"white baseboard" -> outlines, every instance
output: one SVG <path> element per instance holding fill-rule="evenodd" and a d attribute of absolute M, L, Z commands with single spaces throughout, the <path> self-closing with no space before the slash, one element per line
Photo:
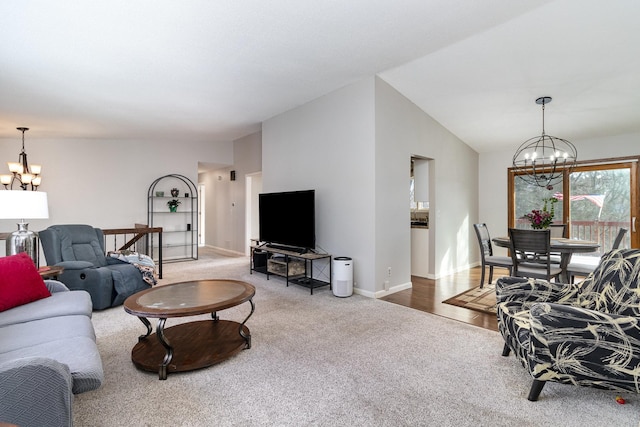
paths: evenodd
<path fill-rule="evenodd" d="M 204 246 L 208 248 L 224 254 L 226 254 L 234 256 L 248 256 L 243 252 L 235 251 L 228 249 L 218 247 L 209 245 Z"/>
<path fill-rule="evenodd" d="M 354 293 L 368 297 L 373 298 L 380 298 L 403 290 L 412 288 L 412 282 L 407 282 L 407 283 L 396 285 L 387 290 L 375 291 L 377 292 L 365 291 L 354 287 Z"/>
<path fill-rule="evenodd" d="M 440 272 L 440 274 L 436 275 L 433 276 L 435 277 L 429 277 L 427 278 L 432 279 L 436 280 L 440 278 L 452 275 L 459 272 L 468 270 L 475 267 L 479 266 L 482 264 L 479 262 L 476 262 L 468 264 L 466 266 L 462 266 L 448 271 Z"/>

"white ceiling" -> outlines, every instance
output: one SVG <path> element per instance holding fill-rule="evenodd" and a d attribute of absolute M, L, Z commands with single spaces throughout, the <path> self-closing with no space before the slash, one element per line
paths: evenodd
<path fill-rule="evenodd" d="M 555 99 L 546 109 L 546 133 L 571 140 L 608 135 L 640 132 L 640 3 L 636 0 L 324 0 L 98 0 L 82 2 L 75 0 L 25 0 L 0 3 L 0 138 L 20 138 L 16 126 L 31 127 L 28 138 L 106 138 L 192 140 L 232 140 L 259 130 L 262 121 L 365 77 L 377 74 L 480 153 L 513 146 L 541 132 L 541 112 L 534 99 L 547 94 Z"/>

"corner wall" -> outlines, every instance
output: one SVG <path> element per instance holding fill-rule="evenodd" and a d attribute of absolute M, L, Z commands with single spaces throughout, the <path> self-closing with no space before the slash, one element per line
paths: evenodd
<path fill-rule="evenodd" d="M 354 259 L 354 288 L 371 293 L 375 292 L 375 252 L 374 219 L 375 215 L 374 126 L 374 78 L 367 78 L 263 122 L 263 192 L 270 192 L 315 189 L 316 193 L 316 240 L 319 247 L 335 256 L 347 256 Z"/>
<path fill-rule="evenodd" d="M 477 191 L 478 157 L 477 153 L 382 79 L 376 78 L 376 258 L 378 262 L 376 272 L 378 292 L 383 289 L 383 282 L 388 279 L 388 267 L 392 268 L 391 285 L 401 286 L 411 281 L 411 250 L 409 193 L 410 159 L 415 155 L 430 159 L 430 211 L 429 276 L 435 278 L 468 268 L 477 251 L 472 225 L 478 217 L 478 196 Z"/>
<path fill-rule="evenodd" d="M 265 192 L 316 189 L 316 230 L 318 245 L 335 256 L 351 256 L 354 260 L 354 283 L 357 292 L 371 297 L 385 295 L 384 281 L 389 279 L 391 292 L 410 285 L 411 256 L 409 194 L 410 159 L 413 154 L 435 159 L 433 193 L 436 212 L 433 222 L 433 275 L 448 274 L 467 267 L 476 248 L 472 226 L 477 217 L 477 153 L 471 149 L 385 82 L 374 76 L 350 85 L 263 122 L 263 188 Z M 393 270 L 390 278 L 386 272 L 389 266 Z"/>

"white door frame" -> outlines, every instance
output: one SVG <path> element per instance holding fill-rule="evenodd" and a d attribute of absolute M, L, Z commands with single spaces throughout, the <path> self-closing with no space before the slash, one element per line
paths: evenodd
<path fill-rule="evenodd" d="M 205 198 L 206 193 L 204 184 L 199 183 L 198 186 L 198 246 L 201 247 L 205 246 L 205 234 L 206 212 L 205 205 L 206 207 Z"/>
<path fill-rule="evenodd" d="M 250 256 L 250 239 L 257 239 L 259 235 L 258 222 L 258 206 L 259 200 L 258 195 L 262 190 L 262 173 L 260 172 L 245 175 L 245 204 L 246 208 L 245 213 L 245 255 Z"/>

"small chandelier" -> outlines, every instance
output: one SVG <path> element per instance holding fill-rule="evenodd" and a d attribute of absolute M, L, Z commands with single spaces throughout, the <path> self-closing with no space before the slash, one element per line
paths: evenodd
<path fill-rule="evenodd" d="M 35 191 L 41 183 L 41 165 L 28 165 L 27 156 L 24 143 L 24 133 L 30 128 L 23 127 L 19 127 L 16 129 L 22 132 L 22 149 L 19 155 L 18 162 L 8 162 L 8 167 L 11 174 L 0 175 L 0 182 L 5 188 L 7 191 L 13 189 L 13 186 L 16 181 L 23 190 L 27 190 L 30 185 L 30 189 Z"/>
<path fill-rule="evenodd" d="M 542 105 L 542 135 L 531 138 L 520 145 L 513 158 L 513 167 L 517 175 L 527 183 L 552 190 L 554 185 L 562 181 L 564 170 L 570 170 L 575 166 L 577 158 L 577 151 L 574 145 L 569 141 L 545 134 L 544 125 L 544 114 L 545 104 L 551 103 L 552 97 L 540 97 L 535 101 L 537 105 Z"/>

